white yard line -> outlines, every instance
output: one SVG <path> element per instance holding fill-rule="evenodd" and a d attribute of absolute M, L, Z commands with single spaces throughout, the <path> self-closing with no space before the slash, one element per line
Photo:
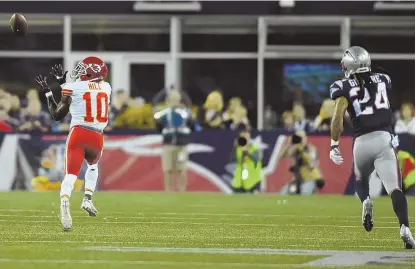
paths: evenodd
<path fill-rule="evenodd" d="M 295 218 L 308 218 L 321 219 L 334 218 L 334 216 L 328 215 L 298 215 L 276 214 L 248 214 L 226 213 L 204 213 L 196 212 L 192 213 L 188 212 L 129 212 L 111 211 L 110 214 L 119 214 L 128 215 L 127 218 L 140 218 L 145 216 L 160 215 L 188 216 L 230 216 L 243 218 L 244 217 L 274 217 L 278 218 L 282 217 Z M 39 212 L 50 213 L 59 212 L 56 210 L 36 210 L 4 209 L 0 209 L 0 212 Z M 347 215 L 343 216 L 337 216 L 336 218 L 340 220 L 343 219 L 360 219 L 362 215 L 350 216 Z M 396 220 L 396 217 L 376 217 L 382 219 L 389 219 Z M 409 216 L 410 219 L 414 219 L 416 216 Z M 74 216 L 82 215 L 74 212 Z M 101 212 L 102 216 L 107 212 Z M 114 218 L 120 218 L 125 216 L 118 217 L 118 216 Z M 21 216 L 16 214 L 15 216 Z M 83 217 L 86 214 L 82 214 Z"/>
<path fill-rule="evenodd" d="M 98 219 L 107 220 L 130 219 L 147 219 L 170 220 L 213 220 L 213 218 L 199 217 L 165 217 L 155 216 L 151 217 L 146 215 L 147 216 L 141 215 L 143 216 L 106 216 Z M 4 217 L 7 218 L 11 217 L 12 218 L 34 218 L 38 219 L 47 218 L 57 218 L 57 215 L 22 215 L 4 214 L 0 214 L 0 218 Z M 356 220 L 348 219 L 335 219 L 330 221 L 338 222 L 355 223 L 361 219 L 358 216 Z M 397 224 L 397 221 L 390 221 L 378 220 L 380 221 L 375 221 L 376 223 L 393 224 Z M 237 220 L 242 219 L 237 217 L 233 218 L 225 218 L 221 217 L 214 220 Z M 77 217 L 82 216 L 86 216 L 86 214 L 72 214 L 72 216 Z M 303 215 L 299 217 L 304 217 Z"/>
<path fill-rule="evenodd" d="M 26 210 L 16 209 L 0 209 L 0 212 L 49 212 L 45 210 L 35 210 L 37 209 L 30 210 L 24 209 Z"/>
<path fill-rule="evenodd" d="M 189 215 L 196 216 L 220 216 L 253 217 L 282 217 L 305 218 L 334 218 L 334 215 L 305 215 L 271 214 L 248 214 L 240 213 L 242 214 L 234 213 L 213 213 L 191 212 L 124 212 L 116 211 L 114 212 L 112 211 L 108 213 L 115 214 L 121 214 L 130 215 L 133 217 L 137 216 L 162 215 L 175 215 L 182 216 L 180 215 L 189 216 Z M 9 209 L 0 209 L 0 212 L 44 212 L 49 213 L 58 212 L 57 209 L 45 210 L 31 210 Z M 337 216 L 338 219 L 342 219 L 344 218 L 349 219 L 353 218 L 354 219 L 360 219 L 362 215 L 358 215 L 352 216 L 347 215 L 343 216 Z M 377 218 L 384 219 L 397 219 L 394 216 L 390 217 L 383 216 Z M 409 216 L 410 219 L 414 219 L 416 216 Z"/>
<path fill-rule="evenodd" d="M 54 264 L 65 264 L 69 263 L 84 264 L 104 264 L 145 265 L 154 265 L 177 266 L 183 268 L 184 266 L 195 267 L 200 266 L 231 267 L 250 267 L 254 268 L 256 267 L 279 268 L 298 267 L 303 265 L 283 264 L 277 264 L 255 263 L 224 263 L 202 262 L 196 262 L 162 261 L 150 261 L 138 260 L 134 261 L 116 260 L 57 260 L 35 259 L 22 259 L 4 258 L 0 259 L 0 263 L 31 263 Z"/>
<path fill-rule="evenodd" d="M 95 241 L 81 240 L 83 241 L 69 240 L 60 241 L 54 240 L 2 240 L 2 243 L 41 243 L 72 244 L 89 244 L 87 245 L 96 244 L 101 244 L 106 245 L 110 244 L 114 246 L 115 245 L 145 245 L 166 246 L 170 246 L 173 244 L 170 242 L 154 242 L 132 241 Z M 223 245 L 228 246 L 234 246 L 237 244 L 227 243 L 204 243 L 204 245 L 217 246 Z M 252 246 L 252 244 L 240 244 L 240 246 Z M 269 245 L 265 244 L 264 247 L 274 247 L 274 245 Z M 134 239 L 133 237 L 129 240 Z"/>
<path fill-rule="evenodd" d="M 215 239 L 259 239 L 282 240 L 299 240 L 299 237 L 273 236 L 215 236 Z M 152 236 L 140 237 L 129 236 L 129 240 L 139 239 L 139 240 L 156 238 L 163 239 L 184 239 L 182 238 L 191 239 L 206 239 L 206 236 L 201 236 L 189 235 L 185 236 L 177 235 L 150 235 Z M 333 238 L 311 237 L 302 237 L 301 240 L 322 241 L 332 241 L 339 242 L 352 241 L 356 241 L 357 238 L 352 237 L 350 238 Z M 76 236 L 98 238 L 102 237 L 107 238 L 121 238 L 124 237 L 119 235 L 113 234 L 95 234 L 77 233 Z M 8 231 L 1 232 L 0 230 L 0 235 L 24 235 L 33 236 L 35 235 L 56 236 L 56 234 L 47 233 L 45 232 L 23 233 L 11 233 Z M 376 242 L 396 242 L 398 238 L 386 238 L 382 239 L 376 238 L 367 238 L 366 241 L 369 242 L 373 241 Z M 142 242 L 134 241 L 137 243 L 148 243 L 146 242 Z M 10 242 L 15 242 L 17 241 L 10 240 Z M 87 241 L 90 242 L 97 242 L 95 241 Z"/>
<path fill-rule="evenodd" d="M 284 226 L 297 227 L 330 227 L 335 229 L 338 228 L 362 228 L 362 226 L 352 225 L 336 225 L 314 224 L 276 224 L 254 223 L 238 223 L 216 222 L 197 222 L 175 221 L 86 221 L 82 224 L 101 224 L 99 225 L 108 224 L 167 224 L 171 225 L 180 224 L 192 225 L 209 226 L 221 225 L 222 226 L 250 226 L 273 227 L 280 227 Z M 0 222 L 21 223 L 54 223 L 57 221 L 51 220 L 6 220 L 2 219 Z M 378 226 L 377 229 L 398 229 L 398 226 L 392 227 L 382 226 Z"/>
<path fill-rule="evenodd" d="M 216 254 L 243 254 L 276 255 L 312 255 L 310 256 L 319 255 L 328 255 L 352 253 L 357 253 L 353 250 L 321 250 L 299 249 L 287 249 L 265 248 L 195 248 L 173 247 L 127 247 L 105 246 L 87 246 L 80 249 L 87 250 L 107 251 L 126 252 L 141 252 L 164 253 L 193 253 Z M 406 257 L 414 257 L 416 253 L 408 252 L 380 251 L 373 251 L 363 251 L 362 254 L 372 254 L 374 253 L 388 255 L 400 255 Z"/>

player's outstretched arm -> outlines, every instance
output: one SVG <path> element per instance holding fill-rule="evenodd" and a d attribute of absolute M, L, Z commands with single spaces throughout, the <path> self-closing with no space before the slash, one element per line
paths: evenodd
<path fill-rule="evenodd" d="M 69 71 L 64 71 L 62 66 L 61 64 L 57 64 L 52 67 L 52 70 L 50 74 L 54 77 L 59 84 L 62 85 L 66 83 L 66 76 L 68 72 Z"/>
<path fill-rule="evenodd" d="M 35 79 L 35 80 L 39 86 L 39 92 L 43 94 L 47 97 L 48 107 L 50 114 L 55 121 L 59 121 L 61 120 L 68 114 L 70 105 L 72 100 L 70 96 L 64 95 L 62 96 L 61 101 L 57 104 L 55 100 L 54 99 L 52 92 L 48 84 L 47 83 L 47 78 L 41 75 L 38 75 Z"/>
<path fill-rule="evenodd" d="M 334 141 L 339 141 L 339 138 L 343 130 L 343 122 L 344 116 L 348 106 L 348 101 L 345 97 L 341 96 L 335 100 L 335 109 L 331 124 L 331 140 Z"/>
<path fill-rule="evenodd" d="M 55 121 L 59 121 L 63 119 L 68 114 L 70 105 L 71 103 L 71 97 L 67 95 L 62 95 L 61 100 L 57 105 L 55 100 L 54 99 L 53 95 L 51 95 L 47 97 L 48 103 L 48 108 L 50 113 L 52 117 Z"/>

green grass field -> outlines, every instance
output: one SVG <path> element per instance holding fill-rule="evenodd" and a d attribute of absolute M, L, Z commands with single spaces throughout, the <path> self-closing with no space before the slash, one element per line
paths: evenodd
<path fill-rule="evenodd" d="M 229 196 L 218 194 L 106 193 L 98 193 L 93 197 L 100 214 L 96 217 L 89 217 L 79 207 L 83 196 L 78 192 L 71 197 L 71 208 L 73 219 L 73 229 L 69 232 L 63 232 L 57 216 L 59 211 L 59 193 L 43 193 L 13 192 L 0 194 L 0 268 L 10 269 L 33 268 L 87 269 L 98 268 L 145 268 L 152 269 L 167 268 L 206 269 L 239 268 L 243 269 L 262 268 L 341 268 L 337 265 L 349 264 L 376 255 L 381 256 L 366 266 L 353 265 L 347 268 L 414 268 L 414 250 L 404 250 L 399 235 L 399 228 L 388 197 L 375 199 L 375 228 L 370 234 L 361 227 L 361 205 L 356 197 L 330 196 L 300 197 L 267 195 L 237 195 Z M 409 209 L 412 227 L 414 227 L 414 199 L 409 199 Z M 336 263 L 330 266 L 321 263 L 325 257 Z M 329 250 L 340 250 L 349 252 L 326 252 Z M 383 251 L 393 251 L 398 253 L 380 253 Z M 308 252 L 304 250 L 323 250 L 316 252 Z M 402 261 L 401 265 L 393 264 Z"/>

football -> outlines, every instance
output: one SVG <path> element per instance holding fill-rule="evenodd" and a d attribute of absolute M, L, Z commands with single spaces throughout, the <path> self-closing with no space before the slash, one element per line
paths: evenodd
<path fill-rule="evenodd" d="M 16 13 L 14 14 L 13 14 L 10 20 L 10 26 L 13 32 L 18 35 L 21 36 L 22 36 L 26 35 L 28 27 L 27 21 L 25 17 L 23 15 Z"/>

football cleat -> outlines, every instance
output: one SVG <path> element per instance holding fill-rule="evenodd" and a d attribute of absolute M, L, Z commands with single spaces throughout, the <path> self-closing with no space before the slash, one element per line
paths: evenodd
<path fill-rule="evenodd" d="M 370 232 L 372 230 L 373 226 L 373 202 L 368 196 L 367 198 L 363 203 L 362 216 L 362 220 L 363 226 L 367 232 Z"/>
<path fill-rule="evenodd" d="M 71 229 L 72 225 L 72 218 L 70 214 L 70 208 L 69 199 L 67 198 L 63 198 L 61 199 L 60 212 L 59 218 L 60 220 L 64 231 L 68 231 Z"/>
<path fill-rule="evenodd" d="M 89 216 L 97 216 L 98 212 L 93 203 L 92 200 L 88 200 L 88 198 L 84 198 L 82 204 L 81 203 L 81 208 L 89 214 Z"/>
<path fill-rule="evenodd" d="M 415 242 L 412 236 L 410 229 L 404 225 L 402 225 L 400 229 L 400 236 L 404 243 L 404 247 L 407 249 L 414 249 L 415 247 Z"/>

